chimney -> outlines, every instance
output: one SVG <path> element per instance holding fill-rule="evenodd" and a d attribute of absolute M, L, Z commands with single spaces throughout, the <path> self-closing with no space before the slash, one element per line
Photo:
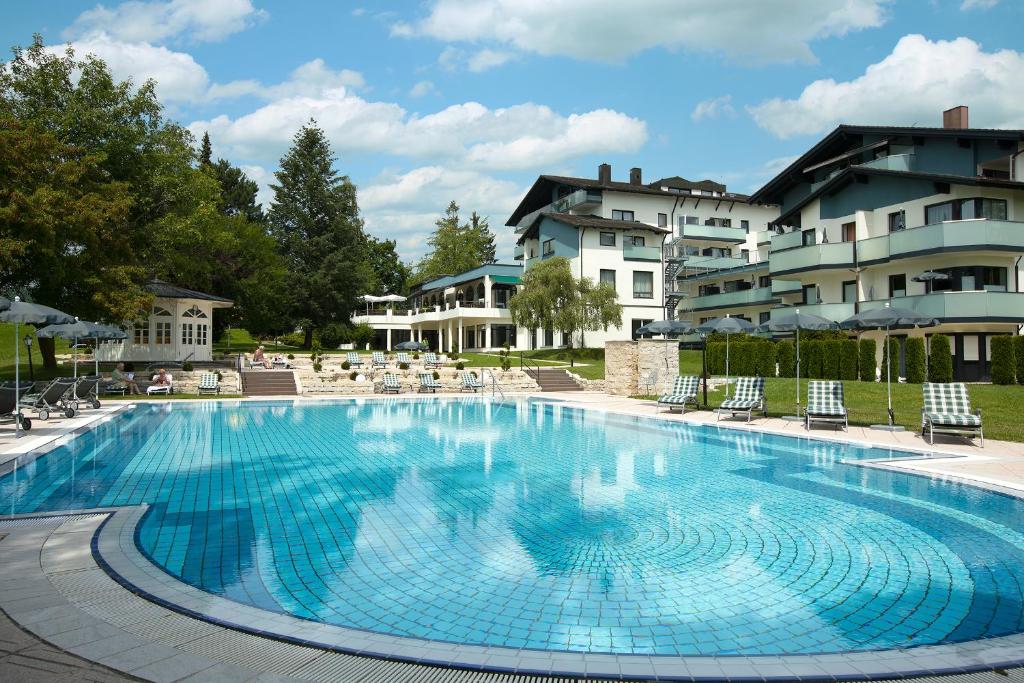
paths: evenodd
<path fill-rule="evenodd" d="M 948 129 L 965 129 L 969 128 L 968 117 L 968 108 L 965 104 L 943 111 L 943 128 Z"/>
<path fill-rule="evenodd" d="M 598 168 L 598 179 L 599 183 L 603 184 L 607 184 L 611 182 L 611 165 L 607 163 L 601 163 Z"/>
<path fill-rule="evenodd" d="M 632 185 L 642 185 L 642 173 L 641 168 L 635 167 L 630 169 L 629 182 Z"/>

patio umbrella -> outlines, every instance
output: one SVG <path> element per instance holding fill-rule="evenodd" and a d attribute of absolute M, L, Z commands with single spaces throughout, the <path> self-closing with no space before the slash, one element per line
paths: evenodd
<path fill-rule="evenodd" d="M 37 337 L 44 338 L 60 337 L 72 341 L 73 361 L 73 377 L 77 380 L 77 344 L 79 339 L 89 338 L 93 329 L 93 324 L 76 319 L 72 323 L 54 324 L 42 328 L 37 331 Z"/>
<path fill-rule="evenodd" d="M 395 350 L 408 351 L 419 351 L 422 347 L 421 343 L 414 341 L 406 341 L 396 344 L 394 347 Z"/>
<path fill-rule="evenodd" d="M 921 314 L 911 309 L 895 307 L 886 302 L 885 307 L 861 312 L 853 315 L 840 323 L 841 329 L 853 329 L 860 330 L 881 329 L 885 330 L 886 369 L 889 429 L 894 429 L 895 421 L 891 396 L 891 369 L 892 359 L 888 353 L 889 332 L 891 328 L 924 327 L 934 326 L 940 324 L 937 319 Z"/>
<path fill-rule="evenodd" d="M 120 328 L 112 325 L 97 323 L 91 323 L 94 327 L 94 333 L 91 337 L 97 340 L 97 343 L 94 355 L 94 373 L 99 378 L 98 359 L 98 342 L 105 340 L 115 340 L 126 339 L 128 336 L 126 332 Z"/>
<path fill-rule="evenodd" d="M 735 334 L 750 333 L 756 331 L 757 327 L 752 323 L 742 318 L 734 318 L 727 315 L 724 317 L 714 318 L 703 323 L 697 327 L 697 331 L 706 335 L 715 332 L 726 334 L 727 343 L 726 364 L 726 398 L 729 394 L 729 339 L 731 334 Z"/>
<path fill-rule="evenodd" d="M 796 419 L 800 419 L 800 400 L 801 396 L 800 385 L 801 367 L 800 344 L 800 330 L 836 330 L 839 326 L 837 322 L 813 314 L 801 313 L 799 309 L 795 309 L 792 313 L 784 313 L 759 326 L 759 330 L 765 332 L 796 332 Z"/>
<path fill-rule="evenodd" d="M 5 310 L 9 308 L 11 304 L 10 300 L 4 297 L 0 296 L 0 311 Z"/>
<path fill-rule="evenodd" d="M 379 298 L 380 301 L 389 302 L 403 302 L 407 300 L 407 297 L 401 295 L 395 294 L 387 294 L 380 297 Z"/>
<path fill-rule="evenodd" d="M 693 331 L 692 326 L 685 322 L 676 320 L 664 320 L 651 322 L 636 329 L 636 334 L 660 334 L 665 336 L 674 335 L 688 334 Z"/>
<path fill-rule="evenodd" d="M 5 310 L 0 311 L 0 322 L 6 322 L 15 324 L 14 342 L 15 346 L 15 397 L 17 406 L 20 400 L 20 359 L 19 350 L 20 344 L 18 328 L 18 324 L 50 324 L 71 323 L 75 321 L 73 317 L 56 309 L 42 305 L 19 301 L 20 297 L 16 297 Z M 21 426 L 20 419 L 16 419 L 16 438 L 20 437 Z M 16 411 L 20 416 L 20 408 L 16 407 Z"/>
<path fill-rule="evenodd" d="M 950 280 L 949 275 L 941 272 L 931 271 L 926 271 L 912 277 L 911 280 L 915 282 L 922 282 L 926 284 L 926 293 L 930 293 L 931 289 L 931 283 L 935 281 L 941 281 Z"/>

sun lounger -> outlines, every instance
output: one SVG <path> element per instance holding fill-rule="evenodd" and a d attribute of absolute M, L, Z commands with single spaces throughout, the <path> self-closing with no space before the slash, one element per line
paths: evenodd
<path fill-rule="evenodd" d="M 432 352 L 426 352 L 424 355 L 424 360 L 425 368 L 429 369 L 434 368 L 438 368 L 442 366 L 442 362 L 441 362 L 436 354 Z"/>
<path fill-rule="evenodd" d="M 381 388 L 382 393 L 401 393 L 401 386 L 398 377 L 391 373 L 385 373 L 383 376 Z"/>
<path fill-rule="evenodd" d="M 807 394 L 807 403 L 804 410 L 805 428 L 809 430 L 812 422 L 825 422 L 840 425 L 844 430 L 848 430 L 848 417 L 844 397 L 844 388 L 842 382 L 832 381 L 813 380 L 808 383 Z"/>
<path fill-rule="evenodd" d="M 0 387 L 0 422 L 9 422 L 13 424 L 17 421 L 20 421 L 22 429 L 27 430 L 31 429 L 31 420 L 26 416 L 21 415 L 16 404 L 16 393 L 14 387 Z"/>
<path fill-rule="evenodd" d="M 158 394 L 169 394 L 173 393 L 173 379 L 171 373 L 166 373 L 167 384 L 155 384 L 159 375 L 154 375 L 152 379 L 153 383 L 146 387 L 146 391 L 147 395 Z"/>
<path fill-rule="evenodd" d="M 71 407 L 77 411 L 83 404 L 87 405 L 95 409 L 100 407 L 100 402 L 98 398 L 98 388 L 100 380 L 99 376 L 84 376 L 78 378 L 73 391 L 70 395 L 70 401 Z"/>
<path fill-rule="evenodd" d="M 971 437 L 977 435 L 983 448 L 984 444 L 981 410 L 972 411 L 966 383 L 923 383 L 922 437 L 927 430 L 930 443 L 934 443 L 934 433 L 953 434 Z"/>
<path fill-rule="evenodd" d="M 40 391 L 23 396 L 20 403 L 21 407 L 28 408 L 34 411 L 38 418 L 45 421 L 55 412 L 62 411 L 67 418 L 74 417 L 76 412 L 68 400 L 68 395 L 75 382 L 69 378 L 57 378 L 47 384 Z"/>
<path fill-rule="evenodd" d="M 437 390 L 443 388 L 442 384 L 437 379 L 436 381 L 431 373 L 419 373 L 419 378 L 420 386 L 419 390 L 421 393 L 429 391 L 436 393 Z"/>
<path fill-rule="evenodd" d="M 479 379 L 470 372 L 466 371 L 461 373 L 461 381 L 462 383 L 460 391 L 467 391 L 476 392 L 482 389 L 483 386 Z"/>
<path fill-rule="evenodd" d="M 382 352 L 372 352 L 371 356 L 372 362 L 372 367 L 377 368 L 377 367 L 386 368 L 387 366 L 387 360 L 385 354 Z"/>
<path fill-rule="evenodd" d="M 220 394 L 220 382 L 216 373 L 210 372 L 205 372 L 201 375 L 197 390 L 199 394 Z"/>
<path fill-rule="evenodd" d="M 411 365 L 412 361 L 408 353 L 402 352 L 398 352 L 396 355 L 396 359 L 397 363 L 402 364 Z"/>
<path fill-rule="evenodd" d="M 692 403 L 695 407 L 699 407 L 697 398 L 699 383 L 699 377 L 695 376 L 677 376 L 674 381 L 673 387 L 670 393 L 662 396 L 658 399 L 658 406 L 666 405 L 670 413 L 676 407 L 680 407 L 684 414 L 687 403 Z"/>
<path fill-rule="evenodd" d="M 736 381 L 735 393 L 732 398 L 727 399 L 722 403 L 717 412 L 717 419 L 720 420 L 722 413 L 729 413 L 732 418 L 739 414 L 746 414 L 748 423 L 751 419 L 752 413 L 757 410 L 767 417 L 767 411 L 764 393 L 764 378 L 758 377 L 739 377 Z"/>
<path fill-rule="evenodd" d="M 361 368 L 364 364 L 358 353 L 354 352 L 348 352 L 346 356 L 347 361 L 351 367 L 357 367 Z"/>

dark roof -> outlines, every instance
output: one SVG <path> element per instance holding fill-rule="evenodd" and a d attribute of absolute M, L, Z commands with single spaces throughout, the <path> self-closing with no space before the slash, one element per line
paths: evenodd
<path fill-rule="evenodd" d="M 696 189 L 726 194 L 726 185 L 707 179 L 699 181 L 693 181 L 677 176 L 667 177 L 648 184 L 649 187 L 659 189 L 663 187 L 667 187 L 677 190 L 689 190 Z"/>
<path fill-rule="evenodd" d="M 167 298 L 193 299 L 227 303 L 234 304 L 232 300 L 193 290 L 176 286 L 156 278 L 154 278 L 145 284 L 145 289 L 156 297 Z"/>
<path fill-rule="evenodd" d="M 927 180 L 944 183 L 965 185 L 1014 189 L 1024 189 L 1024 182 L 978 176 L 963 176 L 925 172 L 903 171 L 866 167 L 853 166 L 845 169 L 826 181 L 813 192 L 803 198 L 771 223 L 786 225 L 785 220 L 813 200 L 830 191 L 849 183 L 857 175 L 898 177 Z"/>
<path fill-rule="evenodd" d="M 522 244 L 525 240 L 534 236 L 542 219 L 549 218 L 576 227 L 590 227 L 609 230 L 648 230 L 659 233 L 670 233 L 671 229 L 667 227 L 659 227 L 637 221 L 625 221 L 605 218 L 593 215 L 576 215 L 564 213 L 545 213 L 539 215 L 519 238 L 517 243 Z"/>
<path fill-rule="evenodd" d="M 833 156 L 837 148 L 849 136 L 861 136 L 867 134 L 903 136 L 1004 139 L 1024 140 L 1024 130 L 1016 129 L 989 129 L 971 128 L 963 129 L 905 126 L 881 126 L 841 124 L 759 189 L 751 195 L 750 201 L 754 203 L 779 203 L 772 195 L 791 183 L 803 182 L 802 171 L 815 160 L 820 160 L 823 155 Z"/>

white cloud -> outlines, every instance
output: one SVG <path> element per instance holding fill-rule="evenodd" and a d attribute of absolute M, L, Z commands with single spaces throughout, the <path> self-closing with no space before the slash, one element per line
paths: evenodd
<path fill-rule="evenodd" d="M 1019 93 L 1024 92 L 1024 54 L 1008 49 L 985 53 L 979 44 L 968 38 L 945 41 L 931 41 L 918 34 L 902 37 L 891 53 L 880 62 L 870 65 L 862 76 L 850 81 L 819 80 L 808 85 L 797 99 L 771 99 L 747 109 L 758 125 L 780 138 L 821 133 L 840 123 L 940 126 L 940 112 L 952 106 L 964 104 L 971 106 L 971 125 L 977 127 L 1024 128 L 1024 112 L 1020 107 Z"/>
<path fill-rule="evenodd" d="M 317 96 L 326 91 L 339 88 L 361 88 L 365 86 L 365 80 L 360 72 L 344 69 L 337 71 L 331 70 L 320 57 L 298 67 L 292 71 L 287 80 L 279 84 L 268 86 L 254 80 L 240 80 L 222 84 L 215 84 L 209 89 L 208 98 L 215 99 L 253 95 L 270 100 L 296 96 Z"/>
<path fill-rule="evenodd" d="M 961 10 L 967 11 L 973 9 L 990 9 L 999 4 L 1000 0 L 963 0 L 961 6 Z"/>
<path fill-rule="evenodd" d="M 773 158 L 760 165 L 740 169 L 724 170 L 705 170 L 693 176 L 700 178 L 709 178 L 727 185 L 728 191 L 749 194 L 762 186 L 769 180 L 777 175 L 796 160 L 798 155 Z"/>
<path fill-rule="evenodd" d="M 514 58 L 514 54 L 507 51 L 497 51 L 489 49 L 484 49 L 477 52 L 470 57 L 467 62 L 467 66 L 468 70 L 475 73 L 479 73 L 505 64 Z"/>
<path fill-rule="evenodd" d="M 418 81 L 410 90 L 408 94 L 412 97 L 416 98 L 425 96 L 436 92 L 437 91 L 434 83 L 428 80 Z"/>
<path fill-rule="evenodd" d="M 731 95 L 725 95 L 704 100 L 698 103 L 691 114 L 692 121 L 700 121 L 706 119 L 716 119 L 724 116 L 731 117 L 735 116 L 735 110 L 731 102 Z"/>
<path fill-rule="evenodd" d="M 247 175 L 249 179 L 257 183 L 259 187 L 256 198 L 258 203 L 262 204 L 264 210 L 267 210 L 273 198 L 273 193 L 269 186 L 276 181 L 274 174 L 261 166 L 257 165 L 240 165 L 239 168 Z"/>
<path fill-rule="evenodd" d="M 266 17 L 266 13 L 253 7 L 251 0 L 176 0 L 146 2 L 131 0 L 109 8 L 101 4 L 82 13 L 64 33 L 65 37 L 71 39 L 102 31 L 116 40 L 131 43 L 160 41 L 184 34 L 195 41 L 217 41 L 246 28 L 253 23 Z"/>
<path fill-rule="evenodd" d="M 659 47 L 726 54 L 735 58 L 774 61 L 814 60 L 809 43 L 815 40 L 882 25 L 890 0 L 725 0 L 709 3 L 704 0 L 651 0 L 628 2 L 617 0 L 432 0 L 427 16 L 417 21 L 392 24 L 392 36 L 428 36 L 447 42 L 492 42 L 526 52 L 614 62 L 651 48 Z"/>

